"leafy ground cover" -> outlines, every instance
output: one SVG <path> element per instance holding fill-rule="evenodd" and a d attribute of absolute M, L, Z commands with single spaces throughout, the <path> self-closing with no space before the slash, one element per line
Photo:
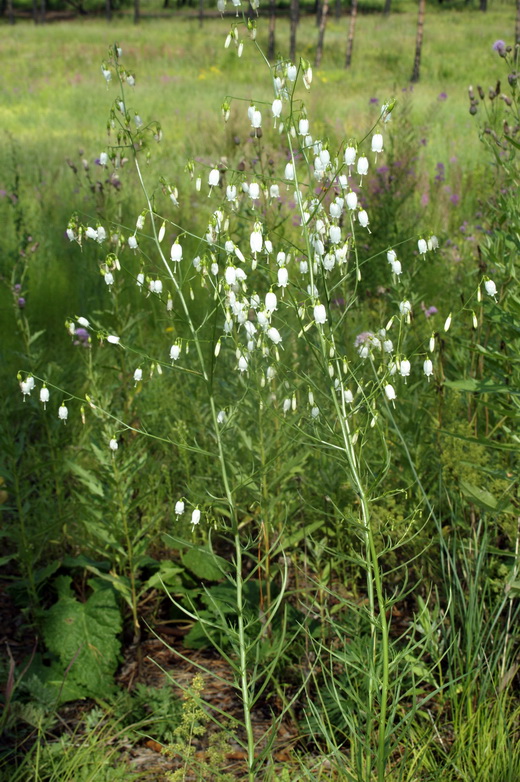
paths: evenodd
<path fill-rule="evenodd" d="M 263 56 L 267 34 L 260 20 L 257 37 L 242 17 L 167 25 L 149 20 L 137 29 L 118 19 L 109 32 L 124 48 L 104 43 L 107 27 L 98 20 L 42 28 L 17 25 L 3 49 L 12 68 L 3 81 L 1 170 L 3 387 L 7 411 L 2 428 L 3 587 L 7 650 L 2 721 L 2 767 L 7 779 L 168 779 L 515 780 L 519 777 L 518 706 L 518 332 L 518 50 L 507 46 L 514 19 L 502 5 L 485 17 L 457 9 L 431 14 L 420 85 L 408 86 L 414 28 L 412 14 L 360 17 L 356 39 L 362 52 L 347 75 L 342 67 L 345 27 L 331 21 L 322 68 L 311 70 L 315 30 L 309 19 L 298 30 L 302 58 L 294 67 L 283 54 L 270 66 Z M 288 40 L 287 25 L 278 22 L 279 40 Z"/>

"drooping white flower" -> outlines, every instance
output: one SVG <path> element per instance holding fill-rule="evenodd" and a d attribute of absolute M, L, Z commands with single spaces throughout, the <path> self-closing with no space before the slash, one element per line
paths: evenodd
<path fill-rule="evenodd" d="M 104 275 L 104 280 L 107 286 L 109 286 L 113 285 L 114 281 L 114 277 L 112 273 L 113 272 L 107 271 Z"/>
<path fill-rule="evenodd" d="M 357 172 L 360 176 L 364 176 L 367 174 L 369 166 L 368 158 L 367 158 L 363 156 L 358 159 L 357 166 Z"/>
<path fill-rule="evenodd" d="M 391 249 L 387 251 L 387 260 L 390 264 L 394 263 L 397 259 L 397 257 L 396 252 L 392 249 Z"/>
<path fill-rule="evenodd" d="M 408 316 L 411 312 L 412 308 L 411 304 L 409 300 L 405 300 L 405 301 L 400 302 L 399 307 L 400 314 L 404 316 Z"/>
<path fill-rule="evenodd" d="M 280 197 L 279 185 L 277 184 L 272 184 L 270 187 L 270 197 L 274 199 Z"/>
<path fill-rule="evenodd" d="M 282 266 L 278 270 L 277 276 L 278 278 L 278 286 L 281 287 L 285 288 L 287 286 L 288 282 L 288 273 L 287 268 Z"/>
<path fill-rule="evenodd" d="M 372 152 L 379 153 L 383 152 L 383 136 L 379 133 L 375 133 L 372 138 Z"/>
<path fill-rule="evenodd" d="M 118 450 L 119 445 L 117 439 L 114 437 L 110 439 L 109 444 L 109 448 L 114 452 Z"/>
<path fill-rule="evenodd" d="M 48 389 L 44 384 L 40 390 L 40 396 L 39 394 L 40 402 L 44 404 L 44 409 L 46 409 L 46 404 L 49 400 L 50 395 Z"/>
<path fill-rule="evenodd" d="M 450 313 L 446 319 L 444 326 L 444 330 L 446 333 L 449 329 L 451 325 L 452 318 L 452 314 Z"/>
<path fill-rule="evenodd" d="M 236 271 L 235 267 L 232 266 L 228 266 L 225 271 L 225 279 L 227 284 L 230 285 L 234 285 L 236 281 Z"/>
<path fill-rule="evenodd" d="M 252 128 L 256 130 L 257 129 L 261 127 L 262 121 L 262 116 L 260 111 L 255 109 L 254 109 L 251 115 L 250 119 Z"/>
<path fill-rule="evenodd" d="M 433 366 L 432 361 L 428 358 L 424 361 L 423 366 L 423 371 L 425 375 L 428 379 L 433 375 Z"/>
<path fill-rule="evenodd" d="M 141 382 L 143 373 L 141 368 L 136 368 L 134 372 L 133 378 L 135 382 L 136 383 Z"/>
<path fill-rule="evenodd" d="M 287 180 L 292 181 L 294 180 L 294 166 L 292 162 L 288 162 L 286 165 L 284 174 L 284 178 Z"/>
<path fill-rule="evenodd" d="M 314 312 L 313 310 L 314 318 L 316 324 L 325 324 L 327 320 L 326 308 L 323 304 L 319 303 L 314 306 Z"/>
<path fill-rule="evenodd" d="M 80 316 L 80 317 L 77 318 L 77 322 L 81 327 L 85 328 L 89 328 L 90 324 L 88 320 L 85 318 Z"/>
<path fill-rule="evenodd" d="M 354 210 L 357 208 L 357 204 L 358 200 L 357 195 L 354 191 L 350 191 L 346 196 L 346 202 L 347 206 L 350 210 Z"/>
<path fill-rule="evenodd" d="M 128 245 L 130 249 L 137 249 L 138 245 L 136 238 L 134 235 L 130 235 L 128 239 Z"/>
<path fill-rule="evenodd" d="M 341 228 L 336 225 L 331 225 L 329 229 L 329 237 L 332 244 L 339 244 L 341 241 Z"/>
<path fill-rule="evenodd" d="M 281 99 L 278 98 L 273 101 L 272 106 L 272 112 L 273 116 L 275 119 L 280 117 L 283 106 Z"/>
<path fill-rule="evenodd" d="M 252 182 L 249 186 L 249 195 L 252 200 L 258 200 L 260 196 L 260 187 L 258 183 L 254 182 Z"/>
<path fill-rule="evenodd" d="M 368 226 L 369 220 L 366 210 L 361 210 L 358 214 L 358 221 L 361 226 L 365 228 Z"/>
<path fill-rule="evenodd" d="M 425 254 L 428 250 L 427 242 L 423 239 L 419 239 L 418 242 L 418 250 L 419 254 Z"/>
<path fill-rule="evenodd" d="M 66 421 L 68 417 L 68 409 L 64 403 L 62 403 L 58 411 L 58 416 L 60 420 Z"/>
<path fill-rule="evenodd" d="M 282 342 L 282 338 L 278 330 L 274 327 L 270 327 L 267 332 L 267 335 L 272 342 L 276 345 L 280 344 Z"/>
<path fill-rule="evenodd" d="M 238 360 L 238 368 L 240 372 L 244 372 L 247 371 L 248 367 L 248 361 L 246 356 L 242 355 L 241 354 Z"/>
<path fill-rule="evenodd" d="M 25 396 L 30 395 L 30 393 L 32 389 L 31 385 L 28 381 L 28 379 L 24 380 L 26 381 L 20 381 L 20 388 L 23 395 L 25 402 Z"/>
<path fill-rule="evenodd" d="M 285 414 L 290 411 L 292 404 L 290 397 L 283 400 L 283 413 Z"/>
<path fill-rule="evenodd" d="M 120 337 L 115 335 L 108 335 L 106 338 L 107 342 L 111 344 L 118 345 L 120 342 Z"/>
<path fill-rule="evenodd" d="M 271 313 L 277 309 L 277 296 L 273 291 L 269 291 L 265 297 L 265 307 L 268 312 Z"/>
<path fill-rule="evenodd" d="M 289 81 L 293 82 L 296 80 L 297 74 L 297 69 L 296 65 L 292 64 L 289 64 L 287 68 L 287 77 Z"/>
<path fill-rule="evenodd" d="M 356 149 L 352 146 L 350 146 L 345 149 L 344 158 L 345 164 L 349 166 L 353 165 L 356 159 Z"/>
<path fill-rule="evenodd" d="M 392 268 L 392 272 L 398 276 L 402 273 L 402 266 L 400 261 L 398 260 L 397 260 L 392 263 L 391 268 Z"/>
<path fill-rule="evenodd" d="M 221 425 L 225 424 L 227 420 L 227 415 L 225 411 L 226 410 L 220 410 L 218 414 L 217 415 L 217 423 Z"/>
<path fill-rule="evenodd" d="M 182 258 L 183 252 L 182 245 L 177 242 L 172 244 L 170 255 L 172 262 L 180 262 Z"/>
<path fill-rule="evenodd" d="M 226 189 L 226 197 L 229 202 L 233 202 L 236 198 L 237 194 L 237 189 L 235 185 L 228 185 Z"/>
<path fill-rule="evenodd" d="M 108 154 L 105 152 L 101 152 L 99 158 L 99 162 L 101 166 L 106 166 L 108 162 Z"/>
<path fill-rule="evenodd" d="M 385 394 L 388 400 L 392 401 L 396 399 L 396 394 L 394 389 L 392 385 L 391 384 L 387 384 L 384 388 Z"/>
<path fill-rule="evenodd" d="M 179 359 L 181 352 L 181 345 L 177 343 L 176 343 L 171 346 L 170 351 L 170 360 L 175 361 Z"/>
<path fill-rule="evenodd" d="M 212 169 L 209 174 L 208 179 L 208 183 L 210 187 L 214 187 L 218 186 L 220 179 L 220 174 L 218 169 Z"/>
<path fill-rule="evenodd" d="M 301 118 L 299 121 L 298 131 L 299 135 L 301 135 L 305 136 L 308 134 L 309 130 L 309 120 L 306 118 Z"/>
<path fill-rule="evenodd" d="M 251 252 L 256 253 L 261 252 L 263 244 L 263 239 L 261 231 L 253 230 L 250 236 L 250 242 Z"/>
<path fill-rule="evenodd" d="M 400 362 L 399 369 L 401 376 L 405 378 L 409 377 L 411 369 L 411 365 L 409 360 L 403 358 Z"/>
<path fill-rule="evenodd" d="M 490 279 L 489 279 L 484 282 L 484 286 L 487 294 L 492 297 L 495 297 L 497 294 L 497 290 L 496 285 L 494 281 Z"/>
<path fill-rule="evenodd" d="M 200 521 L 201 515 L 201 511 L 197 508 L 196 508 L 192 511 L 191 520 L 191 524 L 194 526 L 198 525 Z"/>

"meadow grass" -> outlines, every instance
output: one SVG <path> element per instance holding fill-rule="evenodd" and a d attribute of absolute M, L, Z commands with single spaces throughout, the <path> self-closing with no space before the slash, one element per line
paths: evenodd
<path fill-rule="evenodd" d="M 61 568 L 81 575 L 95 590 L 110 585 L 132 611 L 134 642 L 139 643 L 139 600 L 170 571 L 174 611 L 191 619 L 190 639 L 214 647 L 228 662 L 243 715 L 233 735 L 247 752 L 250 781 L 261 768 L 274 781 L 269 745 L 256 744 L 251 718 L 261 692 L 281 697 L 274 725 L 301 706 L 299 725 L 327 755 L 332 778 L 360 781 L 391 779 L 473 779 L 491 743 L 504 775 L 511 748 L 503 733 L 518 731 L 518 707 L 507 686 L 516 673 L 511 629 L 519 612 L 506 593 L 516 574 L 512 550 L 516 532 L 507 503 L 513 487 L 504 456 L 487 451 L 483 435 L 504 425 L 491 404 L 449 390 L 449 380 L 477 381 L 503 360 L 500 332 L 515 325 L 507 312 L 507 282 L 500 303 L 490 294 L 481 303 L 475 291 L 483 276 L 512 280 L 513 255 L 495 250 L 504 239 L 489 212 L 481 218 L 497 232 L 478 237 L 481 268 L 472 242 L 455 251 L 444 241 L 463 219 L 472 219 L 479 194 L 491 194 L 494 183 L 466 102 L 467 82 L 493 84 L 501 62 L 490 45 L 512 25 L 510 9 L 501 6 L 487 15 L 438 9 L 428 19 L 421 83 L 409 90 L 416 17 L 409 7 L 388 17 L 360 16 L 354 67 L 347 74 L 342 67 L 346 22 L 329 24 L 324 60 L 306 100 L 314 134 L 331 143 L 367 132 L 386 98 L 396 94 L 400 101 L 385 141 L 385 152 L 410 166 L 404 209 L 393 209 L 400 189 L 368 192 L 383 214 L 370 211 L 372 234 L 363 233 L 346 211 L 355 240 L 349 262 L 329 270 L 322 261 L 302 272 L 299 261 L 319 256 L 302 204 L 290 204 L 287 185 L 261 212 L 243 195 L 236 211 L 217 188 L 208 196 L 207 169 L 224 158 L 231 173 L 240 161 L 261 180 L 271 165 L 277 177 L 288 159 L 307 178 L 289 135 L 279 141 L 265 110 L 274 96 L 248 44 L 241 59 L 221 45 L 226 21 L 145 20 L 139 28 L 120 18 L 109 28 L 100 19 L 42 27 L 17 24 L 4 47 L 13 70 L 6 76 L 0 120 L 9 134 L 2 152 L 0 216 L 6 215 L 4 275 L 12 262 L 26 273 L 23 310 L 16 310 L 16 291 L 4 288 L 5 303 L 14 296 L 14 317 L 46 330 L 34 352 L 15 335 L 3 349 L 4 368 L 31 371 L 51 384 L 51 401 L 46 416 L 36 398 L 16 395 L 3 437 L 11 517 L 10 542 L 16 548 L 29 605 L 45 628 L 52 618 L 52 576 Z M 106 58 L 107 34 L 123 46 L 123 64 L 136 69 L 137 88 L 124 96 L 129 110 L 162 122 L 164 137 L 147 166 L 141 154 L 121 171 L 122 191 L 80 185 L 83 158 L 95 182 L 108 175 L 93 162 L 107 143 L 103 134 L 116 80 L 106 89 L 98 64 Z M 234 278 L 234 251 L 199 237 L 216 230 L 215 206 L 228 215 L 231 236 L 252 260 L 247 290 L 278 292 L 279 309 L 268 314 L 277 328 L 243 336 L 256 317 L 250 301 Z M 124 233 L 113 290 L 104 284 L 106 249 L 84 237 L 81 249 L 63 235 L 72 210 L 83 225 L 113 225 Z M 285 292 L 273 263 L 247 249 L 259 218 L 276 247 L 291 251 L 291 287 Z M 23 225 L 41 245 L 28 262 L 19 260 L 16 205 L 7 201 L 17 171 Z M 91 351 L 63 334 L 63 318 L 90 318 Z M 251 139 L 245 109 L 251 99 L 264 110 L 265 148 Z M 173 305 L 135 285 L 138 269 L 162 280 Z M 501 225 L 513 225 L 518 213 L 506 179 L 500 193 Z M 438 230 L 442 249 L 417 258 L 417 236 Z M 300 26 L 300 52 L 311 60 L 316 31 L 311 18 Z M 402 279 L 385 268 L 388 245 L 397 247 L 407 270 Z M 170 272 L 164 250 L 180 234 L 184 260 Z M 136 253 L 125 242 L 143 208 L 149 209 Z M 157 175 L 179 184 L 181 205 L 175 213 Z M 392 322 L 394 344 L 384 353 L 374 333 Z M 204 521 L 179 520 L 176 508 L 181 496 Z M 204 183 L 198 193 L 183 166 L 193 156 Z M 68 427 L 57 416 L 64 386 L 71 390 Z M 133 158 L 135 126 L 125 118 L 121 130 Z M 32 566 L 49 561 L 51 569 L 39 587 Z M 461 195 L 461 209 L 450 208 L 445 181 Z M 219 106 L 232 96 L 231 119 L 224 130 Z M 99 338 L 105 329 L 120 336 L 124 350 Z M 437 304 L 442 314 L 428 321 L 420 307 Z M 227 273 L 221 278 L 207 269 L 217 256 Z M 163 246 L 156 233 L 164 213 L 168 227 Z M 477 349 L 486 355 L 486 367 L 472 365 Z M 435 181 L 438 162 L 448 170 L 447 178 Z M 279 38 L 287 42 L 287 21 L 279 22 Z M 3 306 L 2 325 L 7 330 L 13 318 Z M 434 363 L 428 376 L 422 360 L 430 354 Z M 466 753 L 466 737 L 477 742 L 475 752 Z M 514 157 L 501 163 L 512 178 Z M 61 645 L 48 629 L 48 647 Z M 301 109 L 290 101 L 293 123 Z M 64 158 L 80 168 L 75 178 Z M 303 677 L 296 686 L 291 666 Z"/>

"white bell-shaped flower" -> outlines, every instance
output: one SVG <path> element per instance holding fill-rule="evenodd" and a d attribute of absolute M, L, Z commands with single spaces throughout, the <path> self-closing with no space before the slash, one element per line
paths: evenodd
<path fill-rule="evenodd" d="M 357 207 L 358 199 L 357 195 L 354 191 L 350 191 L 346 196 L 346 203 L 347 207 L 351 210 L 355 210 Z"/>
<path fill-rule="evenodd" d="M 277 310 L 277 296 L 273 291 L 269 291 L 265 297 L 265 306 L 266 310 L 270 313 Z"/>
<path fill-rule="evenodd" d="M 286 267 L 280 267 L 277 274 L 278 280 L 278 286 L 281 287 L 285 288 L 287 286 L 288 282 L 288 271 Z"/>
<path fill-rule="evenodd" d="M 383 136 L 379 133 L 375 133 L 372 138 L 372 152 L 379 153 L 383 152 Z"/>
<path fill-rule="evenodd" d="M 389 401 L 394 401 L 396 398 L 396 394 L 394 389 L 392 385 L 388 384 L 384 386 L 384 391 L 386 396 Z"/>
<path fill-rule="evenodd" d="M 172 246 L 170 255 L 172 262 L 180 262 L 182 258 L 183 252 L 182 244 L 181 246 L 177 241 Z"/>
<path fill-rule="evenodd" d="M 276 345 L 280 344 L 282 342 L 282 338 L 278 330 L 274 327 L 270 327 L 267 331 L 267 335 L 272 342 Z"/>
<path fill-rule="evenodd" d="M 327 320 L 326 308 L 323 304 L 319 303 L 314 306 L 314 312 L 313 310 L 314 318 L 316 324 L 325 324 Z"/>
<path fill-rule="evenodd" d="M 368 173 L 369 163 L 368 158 L 363 156 L 358 159 L 357 166 L 357 172 L 359 176 L 364 176 Z"/>
<path fill-rule="evenodd" d="M 352 146 L 348 146 L 345 150 L 344 156 L 344 160 L 346 165 L 351 166 L 355 163 L 357 152 L 356 154 L 356 149 Z"/>

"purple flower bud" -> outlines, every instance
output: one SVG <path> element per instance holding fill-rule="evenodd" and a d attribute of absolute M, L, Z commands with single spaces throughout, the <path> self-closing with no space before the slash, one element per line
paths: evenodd
<path fill-rule="evenodd" d="M 17 302 L 19 309 L 23 309 L 25 307 L 26 303 L 26 299 L 23 297 L 19 297 Z"/>

